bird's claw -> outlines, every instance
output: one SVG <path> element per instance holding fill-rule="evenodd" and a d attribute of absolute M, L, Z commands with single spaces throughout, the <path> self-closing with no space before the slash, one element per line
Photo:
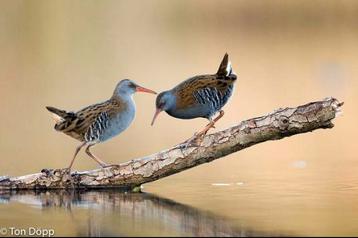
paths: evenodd
<path fill-rule="evenodd" d="M 215 129 L 216 128 L 214 124 L 215 123 L 209 123 L 207 126 L 209 131 L 210 127 L 211 128 Z"/>
<path fill-rule="evenodd" d="M 205 134 L 201 133 L 195 133 L 191 138 L 185 141 L 181 144 L 186 150 L 189 147 L 196 147 L 200 146 L 200 145 L 202 142 Z"/>
<path fill-rule="evenodd" d="M 70 175 L 71 175 L 72 169 L 71 167 L 68 167 L 64 169 L 65 173 L 66 173 Z"/>

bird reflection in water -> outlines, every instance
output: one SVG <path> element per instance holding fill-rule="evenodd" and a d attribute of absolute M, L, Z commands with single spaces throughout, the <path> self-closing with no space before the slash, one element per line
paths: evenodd
<path fill-rule="evenodd" d="M 125 193 L 113 190 L 99 191 L 55 191 L 37 192 L 31 191 L 11 192 L 7 192 L 0 194 L 0 202 L 7 203 L 18 202 L 45 210 L 60 208 L 71 214 L 72 219 L 76 222 L 76 213 L 81 209 L 89 210 L 86 217 L 87 222 L 77 227 L 76 235 L 83 236 L 98 236 L 146 235 L 207 236 L 247 236 L 274 235 L 256 231 L 235 225 L 227 219 L 196 208 L 178 203 L 174 201 L 146 193 Z"/>

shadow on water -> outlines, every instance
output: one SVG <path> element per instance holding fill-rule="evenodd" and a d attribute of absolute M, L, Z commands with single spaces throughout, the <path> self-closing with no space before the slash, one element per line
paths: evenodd
<path fill-rule="evenodd" d="M 91 210 L 92 212 L 86 216 L 86 225 L 82 225 L 76 226 L 76 231 L 74 235 L 85 236 L 93 236 L 114 235 L 118 236 L 127 235 L 145 235 L 148 226 L 158 231 L 160 235 L 210 236 L 275 236 L 283 234 L 269 234 L 257 231 L 240 226 L 223 217 L 182 204 L 168 199 L 162 198 L 152 194 L 144 193 L 123 193 L 112 190 L 104 191 L 54 191 L 38 192 L 32 191 L 10 192 L 0 193 L 0 203 L 6 204 L 15 203 L 20 203 L 45 210 L 50 209 L 60 209 L 71 214 L 71 216 L 80 209 Z M 154 236 L 157 233 L 152 231 Z M 107 220 L 106 216 L 111 216 Z"/>

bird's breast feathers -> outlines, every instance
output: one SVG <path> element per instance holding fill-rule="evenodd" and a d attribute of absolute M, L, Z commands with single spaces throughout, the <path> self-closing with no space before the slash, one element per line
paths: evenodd
<path fill-rule="evenodd" d="M 127 129 L 134 119 L 135 115 L 135 106 L 134 102 L 130 102 L 131 105 L 126 105 L 128 104 L 123 105 L 123 109 L 120 112 L 114 113 L 111 116 L 108 123 L 108 126 L 103 132 L 100 136 L 100 140 L 103 141 L 107 140 L 119 134 L 125 130 Z"/>

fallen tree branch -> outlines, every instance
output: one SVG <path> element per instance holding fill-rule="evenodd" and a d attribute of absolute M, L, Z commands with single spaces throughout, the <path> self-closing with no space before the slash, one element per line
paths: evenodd
<path fill-rule="evenodd" d="M 140 190 L 140 185 L 174 174 L 198 165 L 214 160 L 264 141 L 275 140 L 301 133 L 309 132 L 321 128 L 331 128 L 334 126 L 332 121 L 337 115 L 342 105 L 337 99 L 329 98 L 324 100 L 310 103 L 294 108 L 279 109 L 265 116 L 254 118 L 244 121 L 237 125 L 224 130 L 206 136 L 200 146 L 192 146 L 186 147 L 179 145 L 152 155 L 132 160 L 122 164 L 112 166 L 107 168 L 81 172 L 75 172 L 70 175 L 66 169 L 55 169 L 51 170 L 45 169 L 39 173 L 17 177 L 0 176 L 0 190 L 49 189 L 63 189 L 67 188 L 71 189 L 106 188 L 119 188 L 125 190 Z"/>

